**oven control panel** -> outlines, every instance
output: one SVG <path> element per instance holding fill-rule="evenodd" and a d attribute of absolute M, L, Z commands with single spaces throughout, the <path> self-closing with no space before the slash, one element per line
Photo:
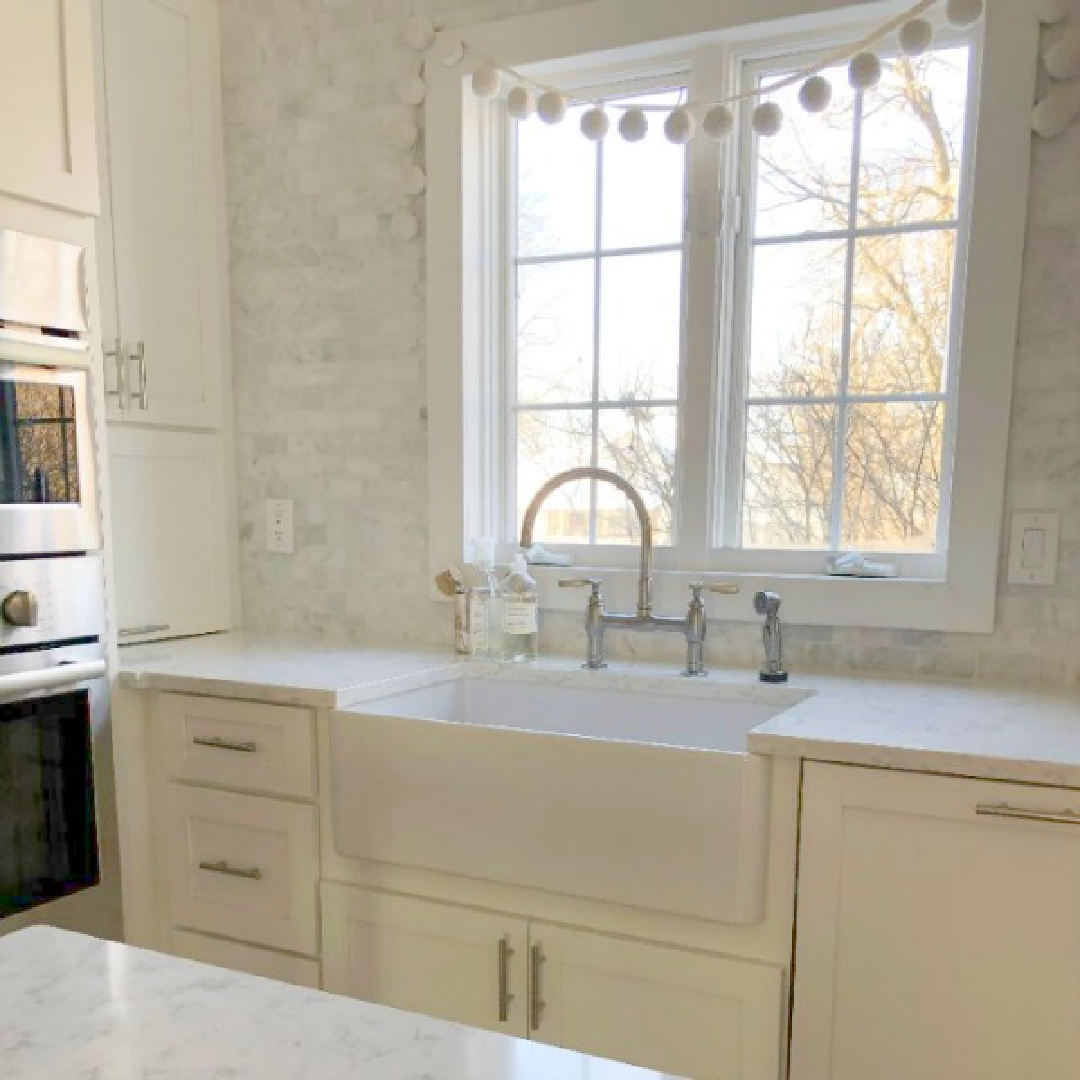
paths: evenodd
<path fill-rule="evenodd" d="M 98 554 L 0 561 L 0 650 L 16 647 L 40 646 L 48 643 L 100 638 L 104 636 L 104 585 L 102 559 Z"/>

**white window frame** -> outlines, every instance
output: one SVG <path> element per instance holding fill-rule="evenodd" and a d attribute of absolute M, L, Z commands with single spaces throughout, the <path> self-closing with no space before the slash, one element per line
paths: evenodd
<path fill-rule="evenodd" d="M 835 579 L 780 564 L 739 567 L 730 552 L 679 552 L 686 570 L 659 570 L 656 585 L 657 609 L 683 611 L 686 581 L 698 576 L 737 577 L 745 584 L 741 597 L 710 602 L 714 618 L 754 620 L 746 595 L 761 586 L 781 590 L 790 621 L 805 624 L 986 632 L 993 629 L 1004 498 L 1005 465 L 1030 159 L 1030 111 L 1036 83 L 1038 25 L 1028 5 L 1008 0 L 988 0 L 982 35 L 983 72 L 973 138 L 976 165 L 971 206 L 951 512 L 948 517 L 948 550 L 963 555 L 949 560 L 946 577 L 869 581 Z M 501 403 L 501 347 L 508 329 L 492 283 L 506 281 L 504 220 L 490 192 L 508 190 L 508 162 L 496 128 L 498 109 L 474 97 L 461 71 L 430 65 L 427 101 L 428 205 L 428 397 L 430 566 L 433 572 L 463 561 L 467 539 L 500 532 L 489 492 L 505 438 L 493 401 Z M 907 6 L 881 1 L 852 7 L 827 0 L 683 0 L 677 5 L 657 5 L 651 0 L 599 0 L 588 5 L 469 28 L 464 37 L 479 51 L 516 67 L 542 69 L 550 81 L 582 67 L 581 57 L 590 57 L 593 69 L 624 73 L 631 64 L 656 63 L 693 48 L 718 47 L 735 50 L 764 29 L 781 44 L 812 29 L 824 33 L 870 18 L 886 18 Z M 610 607 L 632 607 L 636 573 L 605 558 L 589 569 L 603 574 Z M 713 228 L 722 202 L 713 191 L 699 201 L 703 176 L 691 165 L 691 228 Z M 706 373 L 689 371 L 682 391 L 688 407 L 710 408 L 718 389 Z M 546 608 L 579 609 L 580 597 L 554 588 L 559 573 L 540 568 L 541 602 Z M 680 445 L 681 469 L 716 469 L 714 447 Z M 704 284 L 690 263 L 688 303 L 713 290 L 714 275 Z M 621 562 L 633 563 L 635 551 L 623 549 Z"/>

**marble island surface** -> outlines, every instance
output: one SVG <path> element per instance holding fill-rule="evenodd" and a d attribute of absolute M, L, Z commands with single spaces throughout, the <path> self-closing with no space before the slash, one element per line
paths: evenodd
<path fill-rule="evenodd" d="M 415 1015 L 47 927 L 33 927 L 0 939 L 0 1074 L 6 1080 L 150 1080 L 200 1080 L 224 1076 L 234 1080 L 619 1080 L 662 1080 L 659 1073 Z"/>
<path fill-rule="evenodd" d="M 306 644 L 233 633 L 121 649 L 121 685 L 127 688 L 195 693 L 337 709 L 351 707 L 398 690 L 420 688 L 467 672 L 491 677 L 556 682 L 566 685 L 772 703 L 777 715 L 749 732 L 748 749 L 761 754 L 1080 788 L 1080 692 L 792 674 L 789 685 L 764 687 L 750 671 L 713 670 L 706 679 L 685 680 L 672 665 L 639 662 L 613 663 L 603 672 L 582 671 L 578 658 L 550 657 L 528 666 L 466 661 L 445 650 Z"/>

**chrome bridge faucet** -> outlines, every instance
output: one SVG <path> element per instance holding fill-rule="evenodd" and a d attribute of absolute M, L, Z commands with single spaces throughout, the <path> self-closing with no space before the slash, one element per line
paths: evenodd
<path fill-rule="evenodd" d="M 597 578 L 566 579 L 559 582 L 560 587 L 591 587 L 586 616 L 587 656 L 585 667 L 593 670 L 604 668 L 604 634 L 608 627 L 648 632 L 671 631 L 683 633 L 686 639 L 687 655 L 684 675 L 692 677 L 705 675 L 704 651 L 707 623 L 703 590 L 732 596 L 741 590 L 735 583 L 704 584 L 699 582 L 690 583 L 691 600 L 685 617 L 655 615 L 652 610 L 653 532 L 648 511 L 638 491 L 618 474 L 600 468 L 580 467 L 558 474 L 545 483 L 535 494 L 523 516 L 520 544 L 526 550 L 532 546 L 536 519 L 540 508 L 554 491 L 566 484 L 582 480 L 594 480 L 609 483 L 624 493 L 634 508 L 639 520 L 641 536 L 637 610 L 635 614 L 609 613 L 605 611 L 601 590 L 602 582 Z"/>

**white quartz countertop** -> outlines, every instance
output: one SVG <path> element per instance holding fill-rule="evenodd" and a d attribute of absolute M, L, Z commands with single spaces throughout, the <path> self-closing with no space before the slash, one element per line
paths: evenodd
<path fill-rule="evenodd" d="M 132 688 L 179 691 L 332 708 L 347 708 L 390 692 L 418 687 L 468 672 L 581 686 L 604 687 L 775 704 L 777 715 L 749 732 L 748 749 L 761 754 L 1045 784 L 1080 788 L 1080 693 L 936 683 L 797 675 L 781 688 L 761 685 L 752 671 L 714 671 L 704 680 L 686 680 L 670 664 L 614 663 L 604 672 L 583 672 L 576 658 L 549 658 L 528 666 L 464 663 L 451 652 L 304 644 L 226 634 L 121 649 L 122 685 Z"/>
<path fill-rule="evenodd" d="M 33 927 L 0 939 L 0 1075 L 6 1080 L 208 1080 L 212 1078 L 284 1080 L 660 1080 L 657 1073 L 255 977 L 46 927 Z"/>

